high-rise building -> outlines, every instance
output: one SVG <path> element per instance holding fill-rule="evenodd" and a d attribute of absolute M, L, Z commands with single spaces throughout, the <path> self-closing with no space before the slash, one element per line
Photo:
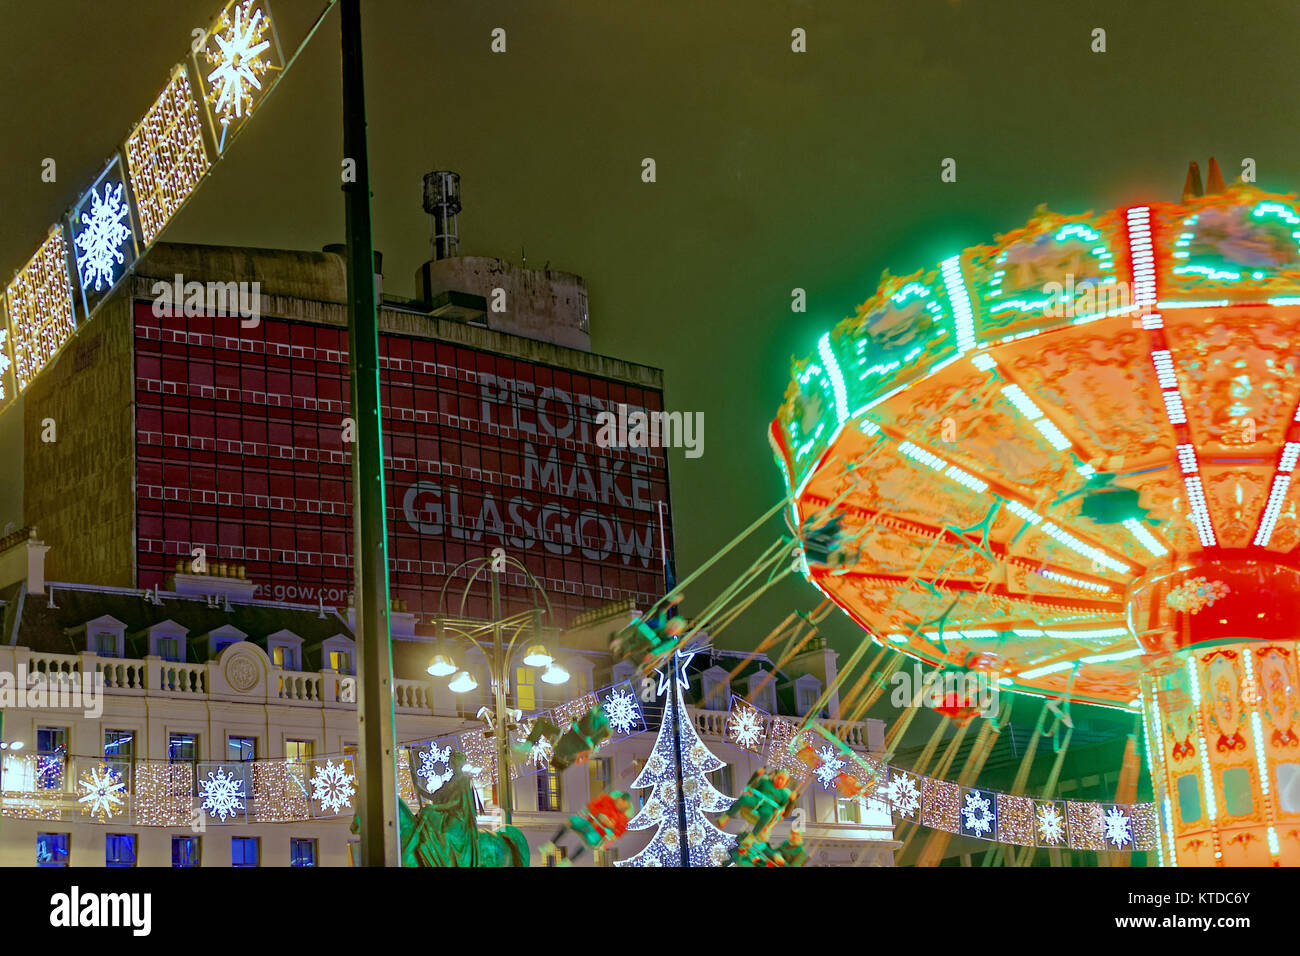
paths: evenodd
<path fill-rule="evenodd" d="M 244 575 L 265 597 L 344 608 L 352 583 L 349 389 L 344 266 L 338 251 L 291 252 L 159 243 L 5 414 L 24 416 L 22 519 L 51 546 L 49 575 L 59 580 L 149 588 L 198 561 Z M 555 624 L 611 600 L 629 598 L 644 606 L 661 594 L 673 547 L 667 461 L 660 448 L 612 447 L 601 439 L 597 415 L 620 407 L 662 411 L 662 372 L 589 352 L 586 284 L 576 275 L 516 267 L 492 258 L 454 257 L 431 261 L 419 270 L 420 300 L 384 295 L 380 315 L 380 349 L 391 595 L 415 613 L 434 613 L 444 579 L 462 561 L 501 549 L 523 561 L 551 598 Z M 506 606 L 523 599 L 523 574 L 504 577 Z"/>

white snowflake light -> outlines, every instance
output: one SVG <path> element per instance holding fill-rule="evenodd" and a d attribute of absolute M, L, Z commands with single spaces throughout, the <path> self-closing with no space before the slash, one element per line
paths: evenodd
<path fill-rule="evenodd" d="M 114 274 L 117 267 L 126 261 L 121 247 L 132 235 L 130 227 L 121 220 L 129 217 L 129 208 L 123 197 L 124 183 L 105 181 L 101 198 L 97 188 L 90 192 L 90 210 L 81 212 L 74 240 L 77 249 L 77 267 L 83 289 L 87 289 L 93 284 L 94 291 L 101 291 L 106 285 L 111 288 L 117 278 Z"/>
<path fill-rule="evenodd" d="M 433 793 L 440 789 L 453 775 L 450 765 L 451 748 L 448 746 L 440 749 L 435 742 L 428 751 L 417 751 L 420 764 L 415 773 L 424 781 L 424 788 L 428 793 Z M 442 770 L 438 770 L 438 765 L 442 765 Z"/>
<path fill-rule="evenodd" d="M 1064 820 L 1058 807 L 1052 804 L 1043 804 L 1038 807 L 1036 815 L 1038 834 L 1040 843 L 1047 845 L 1060 845 L 1064 840 Z"/>
<path fill-rule="evenodd" d="M 914 817 L 920 807 L 920 795 L 915 778 L 903 773 L 895 773 L 891 777 L 885 791 L 885 796 L 895 812 L 908 817 Z"/>
<path fill-rule="evenodd" d="M 739 747 L 749 750 L 754 750 L 757 746 L 762 733 L 762 719 L 758 711 L 751 707 L 737 705 L 727 729 L 728 735 Z"/>
<path fill-rule="evenodd" d="M 965 826 L 977 836 L 984 837 L 991 831 L 994 819 L 994 815 L 991 809 L 991 800 L 978 791 L 970 790 L 965 793 L 965 802 L 961 809 Z"/>
<path fill-rule="evenodd" d="M 218 767 L 216 772 L 209 772 L 206 780 L 200 780 L 198 785 L 202 810 L 217 817 L 223 822 L 244 810 L 246 796 L 243 780 L 236 776 L 226 774 L 224 767 Z"/>
<path fill-rule="evenodd" d="M 312 790 L 312 799 L 320 803 L 325 813 L 339 813 L 351 807 L 355 789 L 355 777 L 350 773 L 342 760 L 336 765 L 328 758 L 324 767 L 317 766 L 311 782 Z"/>
<path fill-rule="evenodd" d="M 832 747 L 825 745 L 816 753 L 821 761 L 815 771 L 816 775 L 823 786 L 828 788 L 832 787 L 835 780 L 840 774 L 844 766 L 844 762 Z"/>
<path fill-rule="evenodd" d="M 125 803 L 126 785 L 120 773 L 108 766 L 94 768 L 82 774 L 78 782 L 79 795 L 78 800 L 82 814 L 96 816 L 101 823 L 121 811 Z"/>
<path fill-rule="evenodd" d="M 1130 819 L 1119 807 L 1111 807 L 1107 813 L 1104 820 L 1106 838 L 1118 849 L 1132 842 Z"/>
<path fill-rule="evenodd" d="M 628 734 L 634 726 L 640 722 L 641 718 L 640 711 L 635 698 L 628 690 L 619 686 L 603 698 L 603 706 L 611 727 L 614 732 L 621 735 Z"/>
<path fill-rule="evenodd" d="M 219 149 L 224 147 L 227 134 L 238 128 L 246 120 L 268 88 L 263 82 L 269 74 L 282 68 L 282 61 L 272 22 L 264 0 L 233 0 L 224 10 L 210 31 L 202 49 L 208 68 L 201 68 L 205 90 L 205 97 L 214 122 L 219 128 Z"/>

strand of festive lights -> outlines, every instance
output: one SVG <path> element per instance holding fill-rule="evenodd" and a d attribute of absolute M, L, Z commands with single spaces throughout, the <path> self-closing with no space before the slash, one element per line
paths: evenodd
<path fill-rule="evenodd" d="M 1196 723 L 1199 745 L 1199 751 L 1205 794 L 1206 813 L 1211 825 L 1214 840 L 1215 860 L 1222 858 L 1218 829 L 1215 823 L 1217 816 L 1217 802 L 1215 797 L 1213 778 L 1209 760 L 1205 734 L 1200 683 L 1194 652 L 1187 655 L 1186 663 L 1189 675 L 1193 705 L 1196 713 Z"/>
<path fill-rule="evenodd" d="M 1153 757 L 1151 717 L 1146 705 L 1145 694 L 1140 692 L 1139 699 L 1143 713 L 1142 727 L 1143 731 L 1143 741 L 1147 759 L 1147 763 L 1153 782 L 1153 798 L 1157 798 L 1161 789 L 1160 785 L 1156 783 L 1157 764 Z M 1157 818 L 1155 830 L 1158 860 L 1161 866 L 1165 865 L 1165 861 L 1162 832 Z"/>
<path fill-rule="evenodd" d="M 830 344 L 830 333 L 826 332 L 818 342 L 818 350 L 831 381 L 837 416 L 837 424 L 841 425 L 848 419 L 847 396 L 844 378 L 837 359 Z"/>
<path fill-rule="evenodd" d="M 953 310 L 956 329 L 957 349 L 960 354 L 975 348 L 975 341 L 972 304 L 961 269 L 960 254 L 943 261 L 941 265 L 941 273 Z"/>
<path fill-rule="evenodd" d="M 1264 798 L 1268 824 L 1266 830 L 1267 843 L 1271 854 L 1276 857 L 1280 854 L 1280 847 L 1274 822 L 1276 818 L 1276 810 L 1273 797 L 1270 790 L 1269 772 L 1264 747 L 1265 743 L 1259 711 L 1259 704 L 1262 699 L 1262 693 L 1257 682 L 1251 649 L 1246 647 L 1242 655 L 1249 699 L 1255 704 L 1251 712 L 1251 725 L 1261 791 Z"/>
<path fill-rule="evenodd" d="M 1139 520 L 1132 518 L 1124 520 L 1123 525 L 1153 556 L 1160 557 L 1168 553 L 1168 549 L 1161 544 Z"/>

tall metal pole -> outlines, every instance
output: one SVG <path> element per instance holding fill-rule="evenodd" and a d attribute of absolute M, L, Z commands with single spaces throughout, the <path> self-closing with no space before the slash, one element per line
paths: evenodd
<path fill-rule="evenodd" d="M 503 812 L 505 824 L 512 824 L 512 801 L 508 746 L 508 721 L 506 693 L 505 689 L 508 670 L 508 664 L 503 646 L 499 577 L 494 567 L 491 572 L 491 585 L 494 659 L 492 663 L 495 680 L 495 714 L 497 746 L 497 801 Z"/>
<path fill-rule="evenodd" d="M 352 452 L 353 478 L 353 527 L 355 574 L 355 633 L 360 646 L 358 718 L 360 740 L 359 773 L 361 785 L 359 814 L 362 866 L 400 866 L 389 609 L 378 354 L 378 326 L 371 222 L 359 0 L 340 0 L 341 18 L 344 158 L 353 161 L 355 176 L 344 175 L 351 406 L 356 438 Z"/>
<path fill-rule="evenodd" d="M 670 686 L 672 695 L 670 703 L 672 710 L 672 719 L 679 840 L 680 866 L 690 867 L 687 830 L 682 758 L 681 733 L 681 717 L 678 706 L 679 698 L 678 676 L 679 652 L 674 651 L 671 661 L 672 668 Z"/>

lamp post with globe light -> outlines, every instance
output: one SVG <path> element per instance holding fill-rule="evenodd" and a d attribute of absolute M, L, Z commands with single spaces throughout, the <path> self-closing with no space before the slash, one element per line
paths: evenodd
<path fill-rule="evenodd" d="M 435 620 L 437 632 L 437 649 L 426 671 L 433 677 L 451 677 L 447 688 L 456 693 L 470 692 L 479 686 L 468 670 L 457 665 L 448 637 L 462 638 L 477 648 L 485 659 L 493 692 L 493 710 L 484 718 L 496 743 L 498 799 L 506 825 L 512 822 L 512 799 L 509 768 L 509 734 L 516 727 L 520 714 L 508 707 L 510 665 L 516 644 L 527 635 L 527 643 L 522 662 L 525 666 L 544 669 L 540 675 L 542 681 L 555 686 L 567 682 L 570 674 L 549 651 L 543 639 L 543 613 L 549 622 L 554 617 L 548 596 L 533 574 L 518 560 L 498 552 L 493 555 L 464 561 L 450 572 L 440 593 L 439 612 Z M 533 607 L 504 617 L 501 606 L 500 577 L 508 568 L 521 572 L 531 590 L 541 595 L 544 608 L 533 599 Z M 490 591 L 491 615 L 487 621 L 468 618 L 466 609 L 473 585 L 485 575 Z M 448 587 L 463 570 L 469 571 L 469 578 L 461 590 L 457 614 L 447 613 Z M 559 632 L 552 627 L 547 629 L 556 637 Z"/>

